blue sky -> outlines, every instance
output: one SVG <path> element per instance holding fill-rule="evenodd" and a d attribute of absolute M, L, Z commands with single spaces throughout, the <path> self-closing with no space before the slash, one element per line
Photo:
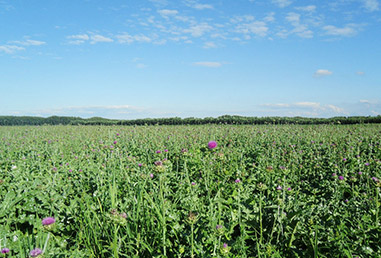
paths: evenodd
<path fill-rule="evenodd" d="M 216 117 L 224 114 L 250 116 L 290 116 L 323 117 L 363 115 L 381 115 L 381 4 L 379 0 L 342 0 L 320 1 L 274 0 L 123 0 L 104 1 L 100 0 L 0 0 L 0 115 L 29 115 L 45 117 L 55 115 L 88 117 L 99 116 L 108 118 L 129 119 L 152 117 Z"/>

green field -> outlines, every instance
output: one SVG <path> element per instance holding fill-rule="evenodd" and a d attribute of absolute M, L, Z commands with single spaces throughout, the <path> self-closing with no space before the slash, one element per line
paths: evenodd
<path fill-rule="evenodd" d="M 40 248 L 44 258 L 53 257 L 349 257 L 381 257 L 380 195 L 381 163 L 381 124 L 365 125 L 228 125 L 172 126 L 74 126 L 0 127 L 0 247 L 10 249 L 1 256 L 8 257 L 30 257 L 33 249 Z M 55 223 L 43 227 L 42 218 L 55 217 Z M 209 141 L 216 141 L 217 147 L 213 149 L 208 148 Z"/>

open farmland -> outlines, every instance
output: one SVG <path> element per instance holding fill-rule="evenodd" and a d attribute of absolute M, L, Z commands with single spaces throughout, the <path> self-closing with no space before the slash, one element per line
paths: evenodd
<path fill-rule="evenodd" d="M 285 125 L 236 126 L 228 125 L 204 125 L 200 126 L 68 126 L 0 127 L 0 244 L 5 257 L 37 257 L 42 255 L 31 253 L 39 248 L 44 258 L 53 257 L 347 257 L 381 257 L 380 199 L 381 155 L 381 125 L 321 125 L 317 126 Z M 54 218 L 54 222 L 42 225 L 42 218 Z"/>

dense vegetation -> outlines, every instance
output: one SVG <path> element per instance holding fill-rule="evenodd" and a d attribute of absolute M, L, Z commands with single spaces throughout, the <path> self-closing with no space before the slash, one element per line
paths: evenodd
<path fill-rule="evenodd" d="M 366 117 L 362 116 L 343 117 L 323 118 L 290 117 L 250 117 L 225 115 L 215 118 L 211 117 L 201 118 L 194 118 L 192 117 L 183 119 L 178 117 L 168 118 L 152 118 L 129 120 L 119 120 L 96 117 L 85 119 L 78 117 L 74 117 L 52 116 L 47 118 L 22 116 L 0 116 L 0 126 L 39 125 L 191 125 L 214 124 L 348 124 L 371 123 L 381 123 L 381 116 L 370 116 Z"/>
<path fill-rule="evenodd" d="M 380 201 L 381 155 L 381 125 L 339 125 L 214 125 L 184 126 L 44 126 L 0 127 L 0 244 L 4 257 L 39 257 L 42 251 L 44 258 L 55 257 L 349 257 L 381 257 Z"/>

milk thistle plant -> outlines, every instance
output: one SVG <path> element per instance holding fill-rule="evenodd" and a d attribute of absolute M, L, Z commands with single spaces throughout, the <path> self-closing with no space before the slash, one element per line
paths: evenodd
<path fill-rule="evenodd" d="M 14 241 L 0 242 L 0 257 L 101 257 L 315 257 L 381 257 L 380 234 L 381 125 L 237 125 L 222 125 L 173 126 L 78 126 L 0 127 L 0 235 L 0 239 L 4 237 Z"/>

